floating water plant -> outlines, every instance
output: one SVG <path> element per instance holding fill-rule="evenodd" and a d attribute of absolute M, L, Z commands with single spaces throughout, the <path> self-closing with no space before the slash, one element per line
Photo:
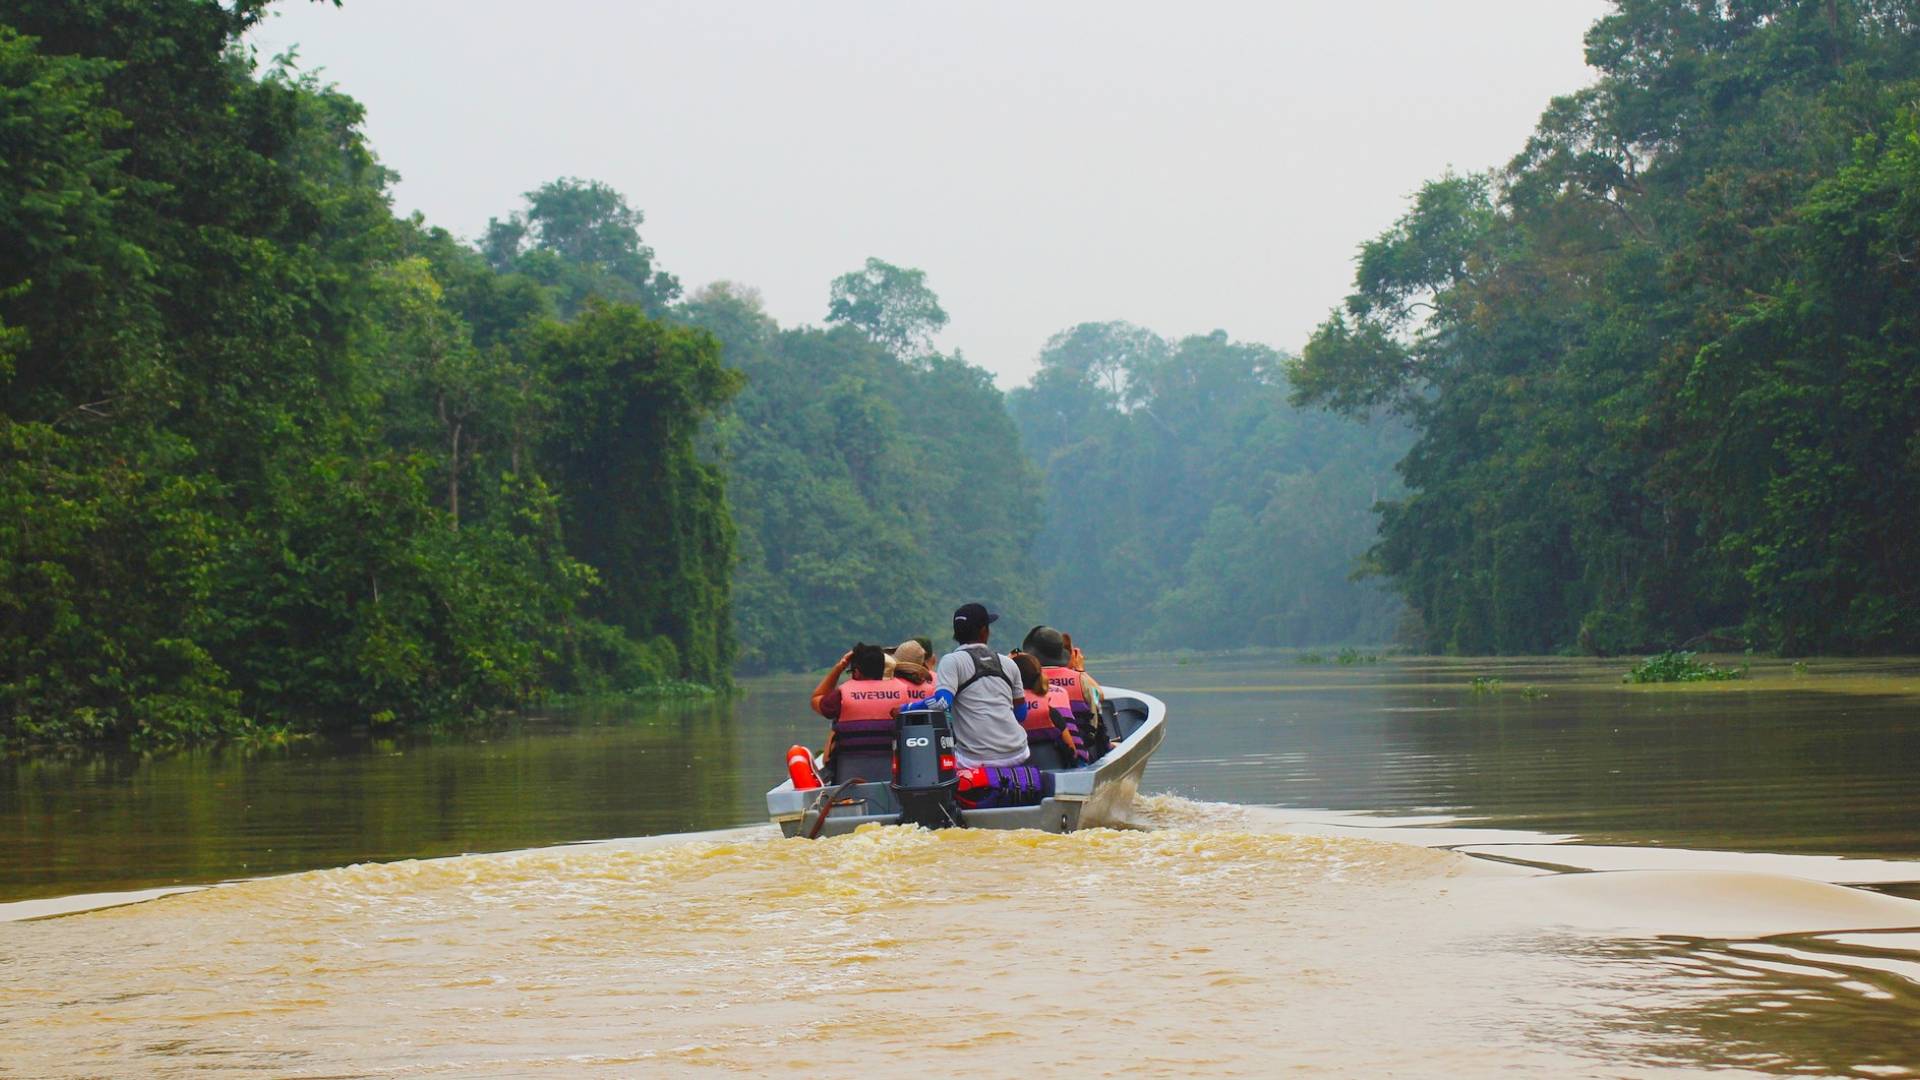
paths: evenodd
<path fill-rule="evenodd" d="M 1721 668 L 1697 659 L 1691 651 L 1669 651 L 1645 659 L 1622 677 L 1625 683 L 1664 683 L 1732 680 L 1742 678 L 1746 672 L 1745 668 Z"/>

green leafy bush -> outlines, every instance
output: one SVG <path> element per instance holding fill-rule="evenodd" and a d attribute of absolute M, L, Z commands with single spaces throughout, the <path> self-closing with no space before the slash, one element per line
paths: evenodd
<path fill-rule="evenodd" d="M 1623 676 L 1623 682 L 1636 684 L 1711 681 L 1723 681 L 1743 678 L 1746 668 L 1720 668 L 1697 659 L 1691 651 L 1667 651 L 1644 660 Z"/>

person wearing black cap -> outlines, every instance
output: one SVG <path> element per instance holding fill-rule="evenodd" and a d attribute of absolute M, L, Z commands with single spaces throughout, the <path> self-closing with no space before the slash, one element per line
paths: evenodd
<path fill-rule="evenodd" d="M 999 616 L 978 603 L 967 603 L 954 611 L 953 636 L 959 647 L 942 657 L 936 669 L 937 692 L 924 703 L 941 700 L 950 711 L 958 764 L 962 766 L 1014 766 L 1028 761 L 1028 736 L 1021 723 L 1026 707 L 1019 670 L 1012 659 L 989 648 L 990 626 Z"/>

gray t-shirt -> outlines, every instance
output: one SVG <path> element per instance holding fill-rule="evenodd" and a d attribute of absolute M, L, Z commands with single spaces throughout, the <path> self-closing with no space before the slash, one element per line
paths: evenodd
<path fill-rule="evenodd" d="M 958 753 L 972 764 L 1016 764 L 1027 759 L 1028 736 L 1012 710 L 1021 684 L 1019 670 L 1009 656 L 995 653 L 995 659 L 1008 677 L 1004 680 L 989 676 L 974 681 L 963 692 L 960 688 L 976 671 L 975 657 L 960 647 L 940 658 L 936 672 L 937 687 L 956 693 L 950 715 Z"/>

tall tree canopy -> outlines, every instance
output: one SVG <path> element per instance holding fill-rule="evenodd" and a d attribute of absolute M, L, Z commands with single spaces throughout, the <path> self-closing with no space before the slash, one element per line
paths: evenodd
<path fill-rule="evenodd" d="M 898 359 L 916 359 L 930 353 L 933 339 L 949 320 L 921 270 L 899 267 L 870 256 L 862 269 L 841 275 L 832 283 L 827 323 L 853 326 Z"/>
<path fill-rule="evenodd" d="M 309 729 L 465 715 L 519 705 L 548 690 L 727 678 L 731 536 L 718 474 L 694 453 L 700 426 L 737 388 L 709 334 L 655 323 L 642 310 L 674 295 L 634 232 L 640 218 L 601 186 L 562 181 L 542 189 L 526 214 L 527 247 L 499 269 L 443 233 L 391 215 L 387 172 L 364 141 L 356 102 L 282 65 L 257 72 L 238 42 L 265 4 L 114 0 L 86 5 L 22 0 L 0 19 L 0 569 L 0 743 L 110 739 L 160 744 L 277 724 Z M 672 530 L 634 527 L 633 515 L 670 517 Z"/>
<path fill-rule="evenodd" d="M 1362 248 L 1354 294 L 1319 330 L 1292 371 L 1296 400 L 1354 413 L 1385 405 L 1413 422 L 1420 437 L 1400 466 L 1409 494 L 1387 505 L 1373 560 L 1424 619 L 1428 643 L 1452 651 L 1630 650 L 1703 640 L 1786 650 L 1910 650 L 1920 645 L 1920 411 L 1915 144 L 1920 81 L 1920 7 L 1907 0 L 1801 0 L 1692 4 L 1620 0 L 1586 38 L 1598 82 L 1550 104 L 1520 155 L 1496 174 L 1447 177 L 1425 186 L 1397 225 Z"/>
<path fill-rule="evenodd" d="M 504 219 L 490 219 L 482 247 L 491 266 L 499 273 L 519 273 L 552 288 L 562 313 L 574 315 L 589 297 L 636 304 L 656 316 L 681 294 L 677 278 L 654 267 L 654 250 L 641 241 L 639 229 L 645 214 L 629 206 L 624 196 L 603 182 L 561 177 L 525 194 L 526 208 Z"/>

